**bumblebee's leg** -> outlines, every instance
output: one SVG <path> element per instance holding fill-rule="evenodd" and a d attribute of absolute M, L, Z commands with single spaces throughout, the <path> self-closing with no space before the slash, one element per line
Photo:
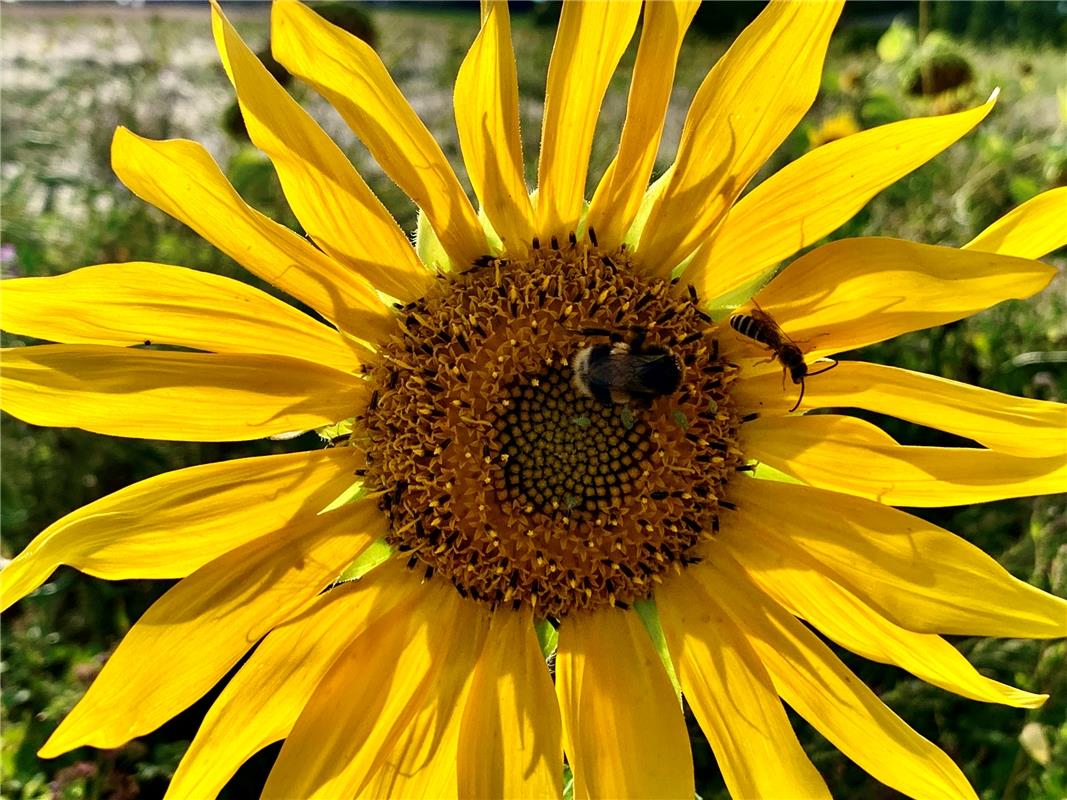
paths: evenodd
<path fill-rule="evenodd" d="M 609 337 L 612 335 L 612 331 L 603 328 L 593 327 L 581 327 L 573 331 L 583 336 L 600 336 Z"/>
<path fill-rule="evenodd" d="M 582 327 L 572 331 L 584 336 L 598 336 L 607 337 L 611 343 L 618 343 L 623 341 L 623 337 L 618 331 L 610 330 L 605 328 L 589 327 Z"/>
<path fill-rule="evenodd" d="M 604 405 L 613 405 L 613 399 L 610 386 L 606 384 L 595 383 L 588 386 L 594 400 Z"/>
<path fill-rule="evenodd" d="M 655 396 L 650 395 L 644 395 L 632 394 L 627 399 L 635 405 L 644 410 L 650 410 Z"/>

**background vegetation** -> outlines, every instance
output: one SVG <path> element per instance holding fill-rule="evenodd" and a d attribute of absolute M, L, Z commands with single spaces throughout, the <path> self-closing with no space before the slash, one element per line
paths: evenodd
<path fill-rule="evenodd" d="M 231 90 L 215 58 L 206 9 L 32 8 L 6 6 L 2 36 L 4 86 L 0 157 L 4 182 L 1 257 L 5 277 L 51 275 L 89 264 L 134 259 L 186 265 L 256 282 L 194 234 L 133 197 L 112 177 L 107 158 L 112 130 L 121 124 L 150 137 L 185 137 L 204 142 L 246 198 L 270 215 L 297 228 L 268 162 L 234 135 Z M 1001 86 L 1000 102 L 990 118 L 962 142 L 880 195 L 836 236 L 875 234 L 960 245 L 1005 211 L 1048 187 L 1067 184 L 1067 88 L 1063 82 L 1063 22 L 1034 24 L 1026 3 L 934 4 L 919 36 L 914 17 L 886 29 L 900 5 L 872 19 L 848 18 L 835 39 L 819 99 L 801 126 L 770 161 L 764 175 L 839 131 L 975 105 Z M 9 798 L 159 797 L 213 694 L 159 730 L 115 751 L 81 750 L 47 763 L 33 754 L 83 691 L 132 622 L 167 588 L 166 582 L 101 583 L 66 568 L 4 618 L 0 793 Z M 902 717 L 951 754 L 986 799 L 1067 797 L 1067 678 L 1064 642 L 957 639 L 955 643 L 987 675 L 1054 696 L 1042 710 L 1026 712 L 961 700 L 895 669 L 843 657 Z M 222 459 L 315 446 L 314 440 L 215 445 L 111 439 L 79 431 L 35 428 L 5 416 L 2 421 L 2 555 L 13 556 L 40 530 L 66 512 L 138 480 L 179 467 Z M 1030 303 L 1008 303 L 962 322 L 867 349 L 862 356 L 1026 396 L 1067 399 L 1067 296 L 1062 275 L 1053 289 Z M 409 5 L 369 10 L 377 46 L 400 86 L 458 166 L 459 156 L 451 109 L 451 82 L 477 27 L 476 13 Z M 1044 589 L 1067 595 L 1067 519 L 1062 496 L 920 512 L 992 552 L 1013 574 Z M 553 31 L 551 6 L 515 16 L 525 151 L 533 184 L 544 84 Z M 669 164 L 688 102 L 705 73 L 728 44 L 725 28 L 740 21 L 708 10 L 684 48 L 659 168 Z M 337 139 L 401 223 L 411 230 L 415 211 L 323 102 L 300 85 L 291 88 Z M 837 797 L 893 797 L 797 719 L 802 741 Z M 614 154 L 634 52 L 630 48 L 601 116 L 591 175 L 595 180 Z M 725 790 L 706 742 L 691 724 L 700 796 L 725 798 Z M 231 782 L 226 797 L 254 796 L 277 750 L 272 747 L 252 760 Z M 266 8 L 232 8 L 239 28 L 255 48 L 266 45 Z M 936 431 L 878 418 L 887 430 L 905 444 L 961 443 Z M 937 27 L 996 40 L 957 40 Z M 1000 24 L 988 24 L 989 5 L 1000 7 Z"/>

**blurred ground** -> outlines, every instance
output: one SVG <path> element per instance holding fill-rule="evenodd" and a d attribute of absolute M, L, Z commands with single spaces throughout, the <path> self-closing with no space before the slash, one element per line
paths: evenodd
<path fill-rule="evenodd" d="M 206 8 L 105 9 L 4 5 L 0 42 L 3 76 L 0 164 L 3 185 L 0 262 L 5 276 L 48 275 L 93 263 L 134 259 L 185 265 L 252 280 L 190 231 L 135 199 L 111 176 L 107 156 L 112 132 L 120 123 L 147 137 L 187 137 L 205 143 L 250 203 L 296 228 L 266 160 L 223 128 L 233 96 L 215 55 Z M 919 44 L 913 28 L 899 24 L 887 34 L 857 24 L 835 37 L 819 98 L 804 122 L 769 162 L 765 175 L 841 129 L 972 107 L 1000 86 L 999 105 L 976 132 L 878 197 L 835 236 L 889 235 L 933 243 L 962 244 L 1006 210 L 1067 179 L 1067 98 L 1062 51 L 1052 46 L 988 46 L 932 35 Z M 115 751 L 84 750 L 44 763 L 33 754 L 91 680 L 108 651 L 164 587 L 163 582 L 107 584 L 65 570 L 4 618 L 0 793 L 9 798 L 158 797 L 207 705 L 202 701 L 157 732 Z M 979 705 L 922 684 L 899 671 L 846 656 L 846 660 L 899 714 L 958 761 L 985 798 L 1067 798 L 1067 667 L 1064 642 L 959 640 L 955 642 L 985 674 L 1054 696 L 1043 710 L 1030 712 Z M 314 440 L 213 445 L 114 440 L 77 431 L 40 429 L 2 418 L 2 555 L 10 557 L 48 523 L 93 499 L 156 473 L 206 461 L 316 446 Z M 1008 303 L 969 320 L 877 346 L 863 356 L 1026 396 L 1067 399 L 1067 295 L 1062 274 L 1054 288 L 1030 304 Z M 451 109 L 451 82 L 478 25 L 475 13 L 405 6 L 371 10 L 379 51 L 400 87 L 458 167 L 460 160 Z M 923 512 L 993 553 L 1015 576 L 1067 595 L 1067 529 L 1063 496 Z M 533 184 L 544 84 L 553 30 L 529 13 L 514 20 L 527 174 Z M 668 166 L 690 98 L 729 40 L 694 33 L 685 45 L 658 169 Z M 295 84 L 292 90 L 336 138 L 402 225 L 412 229 L 415 211 L 328 107 L 309 91 Z M 837 797 L 893 797 L 800 722 L 802 740 Z M 617 145 L 635 47 L 631 49 L 613 83 L 599 125 L 590 179 L 596 181 Z M 909 93 L 932 65 L 964 62 L 972 80 L 929 97 Z M 726 796 L 707 745 L 692 725 L 699 792 L 705 798 Z M 254 49 L 266 45 L 266 9 L 232 4 L 226 9 Z M 227 790 L 234 799 L 255 793 L 276 751 L 271 748 L 241 771 Z M 917 444 L 959 444 L 951 436 L 875 417 L 899 441 Z"/>

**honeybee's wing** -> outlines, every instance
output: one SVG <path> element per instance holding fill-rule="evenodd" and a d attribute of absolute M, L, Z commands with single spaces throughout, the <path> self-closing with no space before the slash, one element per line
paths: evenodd
<path fill-rule="evenodd" d="M 753 300 L 753 307 L 749 313 L 754 318 L 763 324 L 769 327 L 775 332 L 782 342 L 793 345 L 803 352 L 803 349 L 786 333 L 772 316 L 766 312 Z"/>

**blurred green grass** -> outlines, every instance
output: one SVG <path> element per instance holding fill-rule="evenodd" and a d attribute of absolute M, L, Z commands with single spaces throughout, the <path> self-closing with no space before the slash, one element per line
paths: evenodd
<path fill-rule="evenodd" d="M 156 138 L 185 137 L 205 143 L 250 203 L 297 229 L 268 162 L 222 128 L 232 94 L 214 53 L 205 9 L 79 9 L 7 7 L 1 32 L 4 81 L 0 150 L 4 188 L 0 217 L 5 277 L 52 275 L 88 264 L 131 259 L 180 264 L 240 278 L 270 290 L 182 226 L 135 199 L 113 178 L 108 165 L 109 140 L 117 124 Z M 1000 86 L 999 105 L 977 131 L 876 198 L 835 236 L 889 235 L 933 243 L 962 244 L 1005 211 L 1047 188 L 1067 182 L 1067 87 L 1063 85 L 1062 52 L 1053 47 L 948 43 L 973 67 L 973 82 L 933 98 L 906 93 L 908 58 L 889 62 L 872 47 L 878 37 L 856 26 L 835 38 L 819 98 L 806 119 L 769 162 L 761 177 L 801 154 L 826 120 L 847 111 L 861 127 L 978 104 Z M 109 651 L 148 605 L 167 588 L 164 582 L 103 583 L 62 568 L 41 590 L 4 617 L 1 704 L 0 793 L 9 798 L 159 797 L 212 694 L 153 734 L 114 751 L 81 750 L 55 761 L 41 762 L 33 754 L 87 686 Z M 895 669 L 842 656 L 899 714 L 958 761 L 984 798 L 1067 798 L 1067 664 L 1064 642 L 955 640 L 984 674 L 1053 696 L 1044 709 L 1028 712 L 973 703 L 928 686 Z M 316 446 L 313 436 L 291 443 L 189 444 L 111 439 L 79 431 L 34 428 L 4 415 L 0 423 L 2 553 L 9 558 L 47 524 L 81 505 L 143 478 L 194 463 Z M 1062 274 L 1053 289 L 1031 303 L 1007 303 L 968 320 L 866 349 L 862 356 L 1025 396 L 1067 399 L 1067 370 L 1057 361 L 1067 350 L 1067 295 Z M 477 25 L 476 14 L 408 7 L 372 8 L 378 49 L 401 88 L 459 169 L 461 164 L 451 109 L 451 84 Z M 1042 588 L 1067 595 L 1067 530 L 1063 496 L 922 512 L 994 554 L 1013 574 Z M 545 79 L 553 29 L 529 15 L 514 19 L 527 176 L 533 186 Z M 299 85 L 291 88 L 341 145 L 402 225 L 412 230 L 415 211 L 325 103 Z M 729 40 L 692 33 L 683 50 L 658 170 L 669 164 L 689 99 Z M 837 797 L 896 797 L 845 759 L 799 719 L 801 739 Z M 603 107 L 592 157 L 591 182 L 596 180 L 615 152 L 635 49 L 631 46 Z M 700 796 L 725 798 L 725 790 L 703 736 L 691 723 Z M 245 766 L 227 789 L 226 797 L 254 795 L 276 750 L 270 749 Z M 953 437 L 886 418 L 872 418 L 905 444 L 954 444 Z M 232 9 L 238 29 L 256 49 L 266 44 L 266 10 Z"/>

